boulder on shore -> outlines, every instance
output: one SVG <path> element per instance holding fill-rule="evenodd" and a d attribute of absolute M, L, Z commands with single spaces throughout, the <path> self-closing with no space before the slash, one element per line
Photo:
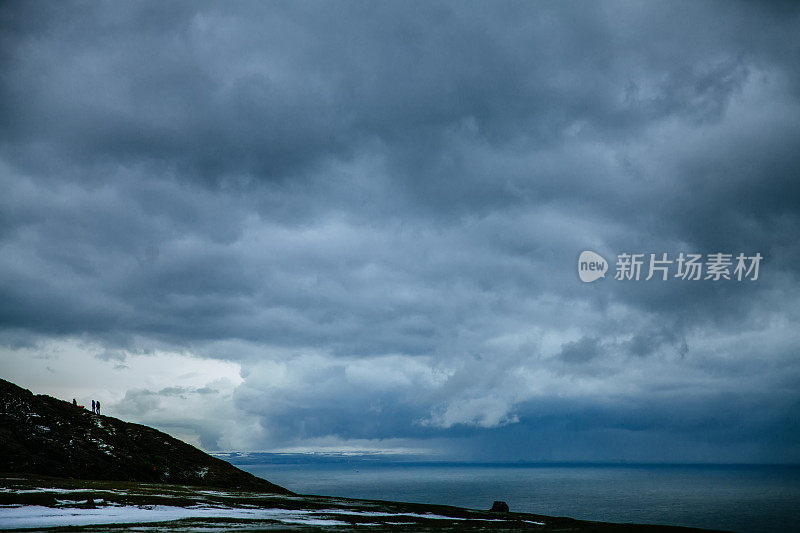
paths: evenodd
<path fill-rule="evenodd" d="M 503 501 L 494 501 L 490 511 L 497 512 L 502 512 L 506 513 L 511 512 L 507 503 Z"/>

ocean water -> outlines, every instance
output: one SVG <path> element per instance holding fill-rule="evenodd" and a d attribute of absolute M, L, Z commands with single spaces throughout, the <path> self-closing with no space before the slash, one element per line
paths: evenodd
<path fill-rule="evenodd" d="M 385 463 L 360 462 L 289 464 L 236 464 L 241 468 L 299 493 L 442 504 L 488 509 L 494 500 L 505 500 L 513 511 L 605 521 L 679 525 L 747 532 L 783 532 L 800 531 L 800 466 L 786 466 L 560 465 L 508 465 Z"/>

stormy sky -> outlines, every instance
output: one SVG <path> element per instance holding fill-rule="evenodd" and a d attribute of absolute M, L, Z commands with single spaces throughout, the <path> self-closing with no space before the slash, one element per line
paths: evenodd
<path fill-rule="evenodd" d="M 679 2 L 396 2 L 4 2 L 0 7 L 0 376 L 38 392 L 86 403 L 99 398 L 106 414 L 150 424 L 210 450 L 387 452 L 457 460 L 515 461 L 800 462 L 800 11 L 793 3 Z M 613 280 L 618 253 L 762 254 L 758 280 Z M 577 257 L 592 249 L 610 262 L 607 278 L 584 284 L 577 275 Z"/>

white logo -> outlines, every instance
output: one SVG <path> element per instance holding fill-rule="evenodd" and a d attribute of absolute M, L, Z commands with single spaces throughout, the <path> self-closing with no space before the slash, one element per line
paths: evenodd
<path fill-rule="evenodd" d="M 600 278 L 604 278 L 605 274 L 608 269 L 608 263 L 602 256 L 592 251 L 587 250 L 581 253 L 578 260 L 578 273 L 581 280 L 586 283 L 592 282 Z"/>

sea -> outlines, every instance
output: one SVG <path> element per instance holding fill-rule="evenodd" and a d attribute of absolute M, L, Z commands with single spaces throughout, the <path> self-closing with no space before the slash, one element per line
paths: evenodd
<path fill-rule="evenodd" d="M 513 511 L 600 521 L 675 525 L 744 532 L 800 532 L 800 466 L 726 465 L 509 464 L 392 462 L 348 460 L 314 462 L 271 458 L 225 457 L 244 470 L 300 493 L 368 499 L 442 504 L 487 510 L 495 500 L 505 500 Z"/>

